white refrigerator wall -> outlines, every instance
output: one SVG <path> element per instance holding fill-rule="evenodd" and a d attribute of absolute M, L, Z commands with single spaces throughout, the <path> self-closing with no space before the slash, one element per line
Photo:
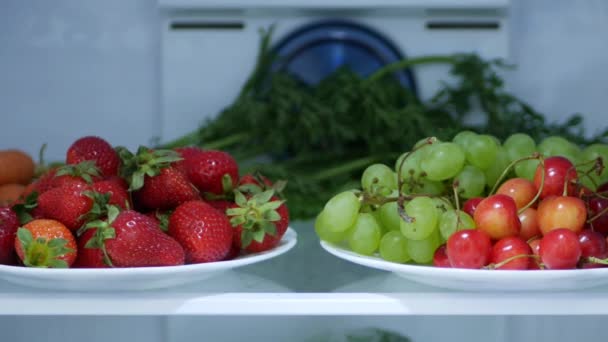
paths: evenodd
<path fill-rule="evenodd" d="M 156 0 L 108 0 L 104 1 L 36 0 L 1 0 L 0 5 L 0 134 L 0 148 L 19 147 L 35 155 L 41 142 L 48 142 L 48 159 L 62 159 L 64 151 L 75 138 L 89 134 L 101 135 L 113 143 L 132 147 L 148 143 L 159 134 L 159 38 Z M 252 340 L 256 335 L 267 341 L 307 341 L 318 330 L 375 325 L 401 330 L 415 341 L 461 340 L 476 341 L 571 341 L 576 337 L 586 341 L 604 341 L 601 330 L 603 318 L 510 318 L 447 317 L 340 318 L 256 319 L 187 317 L 167 320 L 155 317 L 134 318 L 116 317 L 92 318 L 40 317 L 30 318 L 0 317 L 0 328 L 6 340 L 21 342 L 45 335 L 48 341 L 72 341 L 86 338 L 90 341 L 211 341 Z M 511 59 L 519 67 L 508 76 L 510 89 L 554 120 L 560 120 L 575 112 L 585 113 L 586 125 L 591 133 L 604 126 L 608 73 L 608 1 L 600 0 L 513 0 Z M 268 276 L 275 282 L 281 279 L 271 270 L 301 270 L 282 285 L 295 290 L 325 288 L 329 284 L 340 286 L 361 277 L 370 277 L 368 283 L 374 283 L 380 273 L 368 272 L 321 254 L 314 238 L 309 229 L 301 234 L 301 245 L 282 260 L 272 261 L 272 269 L 262 264 L 247 272 L 255 275 Z M 314 269 L 312 277 L 305 274 L 312 264 L 329 269 Z M 298 267 L 289 267 L 288 262 L 298 263 Z M 336 280 L 323 279 L 330 275 Z"/>

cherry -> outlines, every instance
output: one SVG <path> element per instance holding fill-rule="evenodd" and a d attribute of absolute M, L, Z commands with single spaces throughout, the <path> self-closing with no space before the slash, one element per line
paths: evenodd
<path fill-rule="evenodd" d="M 492 248 L 491 257 L 491 263 L 497 265 L 509 259 L 511 260 L 495 268 L 498 270 L 523 270 L 528 269 L 530 261 L 529 255 L 533 253 L 527 242 L 519 237 L 506 237 L 496 242 Z M 520 256 L 522 257 L 515 257 Z"/>
<path fill-rule="evenodd" d="M 528 205 L 534 198 L 538 192 L 538 188 L 530 180 L 523 178 L 513 178 L 508 180 L 499 187 L 496 193 L 506 195 L 512 197 L 516 204 L 518 210 Z"/>
<path fill-rule="evenodd" d="M 580 232 L 583 228 L 587 218 L 587 214 L 584 201 L 576 197 L 558 196 L 550 196 L 541 201 L 538 207 L 537 212 L 538 224 L 543 236 L 553 229 L 560 228 L 566 228 L 571 230 L 576 233 Z"/>
<path fill-rule="evenodd" d="M 595 231 L 586 229 L 581 232 L 578 237 L 581 250 L 581 256 L 584 258 L 591 257 L 595 257 L 601 259 L 606 259 L 608 256 L 608 245 L 603 235 Z M 590 268 L 605 267 L 605 265 L 601 264 L 585 262 L 582 266 L 584 268 Z"/>
<path fill-rule="evenodd" d="M 487 233 L 492 239 L 497 240 L 506 237 L 519 235 L 521 224 L 518 217 L 516 204 L 512 197 L 502 194 L 496 194 L 486 198 L 480 202 L 474 214 L 474 220 L 478 229 Z"/>
<path fill-rule="evenodd" d="M 536 236 L 541 236 L 541 232 L 539 228 L 538 221 L 537 210 L 533 208 L 528 208 L 518 215 L 518 216 L 521 223 L 521 227 L 519 236 L 526 241 Z"/>
<path fill-rule="evenodd" d="M 437 267 L 451 268 L 451 265 L 449 259 L 447 255 L 447 246 L 444 244 L 439 247 L 436 250 L 433 257 L 433 265 Z"/>
<path fill-rule="evenodd" d="M 572 230 L 564 228 L 557 228 L 546 233 L 540 241 L 540 246 L 539 253 L 542 262 L 547 269 L 575 269 L 582 254 L 581 248 L 577 234 L 572 231 Z"/>
<path fill-rule="evenodd" d="M 539 256 L 540 243 L 541 239 L 539 237 L 528 242 L 528 244 L 531 248 L 532 252 L 535 256 Z M 528 269 L 532 270 L 532 269 L 536 270 L 541 268 L 540 267 L 539 262 L 535 259 L 534 258 L 530 258 L 530 262 L 528 268 Z"/>
<path fill-rule="evenodd" d="M 577 173 L 572 163 L 566 158 L 559 156 L 555 156 L 544 159 L 544 182 L 541 193 L 540 198 L 543 199 L 549 196 L 555 196 L 564 195 L 564 188 L 566 180 L 568 183 L 567 190 L 567 194 L 574 194 L 576 191 L 576 185 Z M 543 171 L 543 165 L 539 164 L 535 172 L 533 182 L 537 189 L 541 189 L 541 183 Z"/>
<path fill-rule="evenodd" d="M 464 204 L 463 207 L 463 211 L 470 215 L 472 217 L 474 217 L 474 212 L 475 212 L 478 205 L 484 198 L 480 197 L 469 198 Z"/>
<path fill-rule="evenodd" d="M 588 200 L 589 216 L 594 217 L 599 214 L 603 212 L 604 213 L 596 217 L 590 222 L 592 229 L 604 235 L 604 236 L 608 236 L 608 200 L 600 197 L 593 197 Z"/>
<path fill-rule="evenodd" d="M 490 238 L 485 232 L 478 229 L 466 229 L 455 232 L 448 238 L 446 251 L 451 266 L 457 268 L 479 269 L 489 264 L 492 245 Z"/>

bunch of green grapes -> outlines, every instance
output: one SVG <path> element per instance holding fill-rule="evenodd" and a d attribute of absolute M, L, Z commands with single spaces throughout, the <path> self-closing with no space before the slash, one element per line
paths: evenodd
<path fill-rule="evenodd" d="M 592 145 L 582 150 L 572 143 L 560 137 L 549 137 L 537 145 L 529 135 L 515 133 L 502 143 L 493 136 L 463 130 L 447 143 L 431 137 L 420 141 L 409 151 L 400 156 L 393 167 L 382 164 L 372 164 L 362 173 L 361 188 L 339 193 L 328 201 L 316 219 L 315 230 L 322 240 L 337 244 L 344 243 L 354 252 L 364 255 L 373 255 L 377 253 L 385 260 L 401 263 L 431 264 L 436 249 L 442 244 L 457 230 L 476 228 L 472 217 L 460 208 L 460 201 L 476 197 L 484 197 L 496 187 L 496 183 L 511 177 L 520 177 L 532 180 L 539 161 L 533 157 L 538 154 L 545 156 L 563 155 L 569 158 L 574 164 L 602 157 L 608 161 L 608 145 Z M 608 172 L 593 172 L 580 180 L 594 191 L 596 185 L 608 179 Z"/>

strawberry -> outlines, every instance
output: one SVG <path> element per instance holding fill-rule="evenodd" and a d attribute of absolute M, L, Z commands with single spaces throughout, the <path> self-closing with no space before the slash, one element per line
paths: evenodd
<path fill-rule="evenodd" d="M 114 176 L 118 174 L 120 164 L 120 160 L 117 153 L 109 143 L 100 137 L 92 136 L 88 136 L 77 139 L 68 149 L 66 156 L 66 164 L 78 164 L 84 161 L 92 161 L 99 168 L 100 172 L 103 176 Z"/>
<path fill-rule="evenodd" d="M 25 266 L 34 267 L 66 268 L 71 266 L 74 262 L 77 256 L 77 247 L 75 238 L 67 227 L 61 223 L 55 220 L 43 219 L 37 219 L 26 224 L 17 230 L 17 235 L 14 246 L 18 256 Z"/>
<path fill-rule="evenodd" d="M 172 212 L 170 211 L 160 212 L 162 211 L 153 211 L 145 213 L 145 215 L 151 218 L 158 224 L 160 229 L 164 232 L 168 232 L 169 218 Z"/>
<path fill-rule="evenodd" d="M 118 148 L 123 164 L 121 174 L 130 184 L 129 190 L 133 192 L 133 197 L 136 207 L 147 210 L 167 210 L 172 209 L 187 201 L 201 198 L 198 191 L 190 182 L 184 174 L 170 165 L 181 159 L 175 151 L 169 150 L 150 150 L 141 146 L 135 156 L 125 148 Z"/>
<path fill-rule="evenodd" d="M 238 191 L 235 192 L 235 203 L 226 212 L 230 219 L 231 225 L 236 228 L 234 243 L 241 248 L 252 253 L 262 252 L 274 248 L 280 241 L 287 229 L 289 221 L 289 215 L 287 206 L 281 200 L 274 196 L 274 190 L 269 190 L 252 196 L 247 197 Z"/>
<path fill-rule="evenodd" d="M 96 228 L 92 238 L 86 242 L 85 248 L 96 248 L 102 251 L 104 262 L 108 265 L 116 267 L 141 267 L 164 266 L 174 266 L 184 264 L 184 250 L 176 240 L 161 231 L 155 221 L 145 215 L 132 210 L 128 210 L 120 212 L 117 207 L 109 206 L 108 213 L 108 219 L 104 221 L 92 221 L 86 225 L 85 229 Z"/>
<path fill-rule="evenodd" d="M 38 206 L 42 214 L 46 218 L 53 219 L 61 222 L 70 230 L 75 231 L 84 224 L 85 215 L 93 209 L 94 199 L 84 193 L 90 190 L 89 186 L 77 183 L 74 183 L 51 189 L 40 195 L 38 199 Z"/>
<path fill-rule="evenodd" d="M 100 172 L 99 170 L 92 161 L 84 161 L 80 163 L 72 165 L 65 165 L 56 169 L 54 176 L 50 182 L 50 187 L 53 188 L 74 183 L 83 184 L 90 184 L 101 179 Z"/>
<path fill-rule="evenodd" d="M 260 173 L 256 172 L 257 173 L 249 173 L 242 176 L 239 181 L 238 186 L 238 190 L 246 194 L 254 195 L 261 192 L 269 190 L 274 190 L 276 194 L 280 197 L 282 196 L 282 192 L 286 186 L 286 182 L 281 180 L 274 183 L 266 177 Z"/>
<path fill-rule="evenodd" d="M 186 255 L 186 263 L 199 263 L 219 261 L 224 259 L 230 251 L 233 238 L 233 230 L 227 217 L 208 204 L 200 200 L 186 202 L 177 207 L 169 219 L 169 235 L 173 236 L 184 248 Z"/>
<path fill-rule="evenodd" d="M 15 211 L 8 207 L 0 207 L 0 264 L 14 265 L 16 261 L 14 246 L 16 233 L 19 226 L 19 222 L 18 217 Z"/>
<path fill-rule="evenodd" d="M 109 196 L 108 204 L 117 206 L 123 209 L 129 209 L 133 207 L 128 190 L 128 186 L 124 180 L 118 177 L 110 178 L 104 180 L 98 181 L 92 184 L 92 189 L 96 192 L 102 194 L 108 194 Z"/>
<path fill-rule="evenodd" d="M 188 173 L 188 167 L 192 162 L 193 157 L 199 154 L 203 151 L 200 147 L 190 146 L 188 147 L 178 147 L 173 150 L 180 155 L 182 159 L 174 163 L 173 166 L 174 167 L 182 172 L 187 175 Z"/>
<path fill-rule="evenodd" d="M 93 228 L 85 230 L 83 234 L 77 239 L 78 254 L 75 262 L 72 267 L 83 268 L 106 268 L 111 267 L 104 262 L 104 256 L 103 251 L 99 248 L 87 248 L 86 246 L 89 242 L 95 235 L 98 229 Z"/>
<path fill-rule="evenodd" d="M 216 195 L 220 195 L 231 191 L 233 186 L 237 184 L 239 175 L 238 164 L 231 155 L 223 151 L 211 150 L 206 150 L 199 153 L 192 155 L 190 159 L 185 159 L 188 179 L 202 192 Z"/>
<path fill-rule="evenodd" d="M 233 204 L 233 202 L 227 200 L 223 200 L 219 199 L 221 200 L 211 200 L 206 202 L 220 212 L 225 214 L 227 209 L 231 207 Z"/>

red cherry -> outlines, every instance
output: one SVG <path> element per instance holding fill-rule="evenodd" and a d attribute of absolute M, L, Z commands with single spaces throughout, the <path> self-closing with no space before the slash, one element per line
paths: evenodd
<path fill-rule="evenodd" d="M 541 239 L 537 238 L 528 242 L 528 244 L 530 247 L 532 251 L 535 256 L 539 256 L 540 243 Z M 532 270 L 532 269 L 536 270 L 541 268 L 540 267 L 539 263 L 536 259 L 530 258 L 530 262 L 528 268 L 528 269 Z"/>
<path fill-rule="evenodd" d="M 470 215 L 472 217 L 474 217 L 474 213 L 478 205 L 484 198 L 480 197 L 469 198 L 464 204 L 463 207 L 463 211 Z"/>
<path fill-rule="evenodd" d="M 594 257 L 602 259 L 606 259 L 608 256 L 608 245 L 603 235 L 597 232 L 590 230 L 583 230 L 578 236 L 581 249 L 581 255 L 583 258 L 590 257 Z M 592 263 L 587 262 L 583 264 L 583 268 L 589 268 L 606 267 L 602 264 Z"/>
<path fill-rule="evenodd" d="M 485 232 L 477 229 L 465 229 L 454 233 L 448 238 L 446 250 L 450 264 L 453 268 L 460 268 L 479 269 L 489 264 L 492 245 L 490 238 Z"/>
<path fill-rule="evenodd" d="M 527 205 L 533 200 L 537 193 L 538 189 L 530 180 L 523 178 L 513 178 L 508 180 L 499 187 L 496 193 L 499 194 L 503 194 L 512 197 L 516 203 L 517 209 L 521 209 Z"/>
<path fill-rule="evenodd" d="M 542 262 L 547 269 L 575 269 L 582 254 L 581 248 L 577 234 L 572 231 L 572 230 L 564 228 L 559 228 L 550 231 L 544 235 L 540 242 L 540 247 L 539 252 Z"/>
<path fill-rule="evenodd" d="M 593 197 L 588 200 L 589 216 L 594 217 L 599 214 L 603 212 L 603 214 L 599 215 L 590 223 L 593 230 L 597 231 L 605 236 L 608 236 L 608 199 L 597 197 Z"/>
<path fill-rule="evenodd" d="M 439 267 L 450 268 L 451 266 L 449 259 L 447 255 L 447 246 L 444 244 L 439 247 L 436 250 L 433 257 L 433 265 L 437 267 Z"/>
<path fill-rule="evenodd" d="M 565 185 L 568 181 L 567 194 L 575 194 L 576 190 L 576 185 L 577 173 L 572 163 L 566 158 L 559 156 L 555 156 L 544 159 L 544 173 L 545 175 L 540 198 L 543 199 L 549 196 L 558 196 L 563 195 Z M 541 183 L 543 171 L 542 164 L 539 164 L 535 172 L 534 179 L 534 184 L 537 189 L 541 188 Z"/>
<path fill-rule="evenodd" d="M 538 221 L 537 210 L 533 208 L 528 208 L 518 215 L 518 217 L 521 223 L 521 227 L 519 236 L 526 241 L 536 236 L 541 236 L 541 232 L 539 228 Z"/>
<path fill-rule="evenodd" d="M 566 228 L 571 230 L 576 233 L 580 232 L 583 228 L 587 217 L 587 213 L 584 201 L 576 197 L 558 196 L 551 196 L 542 200 L 539 205 L 537 211 L 538 224 L 543 236 L 553 229 L 560 228 Z"/>
<path fill-rule="evenodd" d="M 528 269 L 529 263 L 529 257 L 532 253 L 530 246 L 524 240 L 519 237 L 508 237 L 500 240 L 495 243 L 492 249 L 491 258 L 491 263 L 497 265 L 511 258 L 513 259 L 495 268 L 498 270 L 523 270 Z M 522 257 L 513 258 L 517 256 L 521 256 Z"/>
<path fill-rule="evenodd" d="M 512 197 L 502 194 L 497 194 L 488 197 L 481 201 L 477 207 L 474 214 L 474 220 L 478 228 L 488 234 L 492 239 L 497 240 L 506 237 L 519 235 L 521 224 L 518 217 L 516 204 Z"/>

